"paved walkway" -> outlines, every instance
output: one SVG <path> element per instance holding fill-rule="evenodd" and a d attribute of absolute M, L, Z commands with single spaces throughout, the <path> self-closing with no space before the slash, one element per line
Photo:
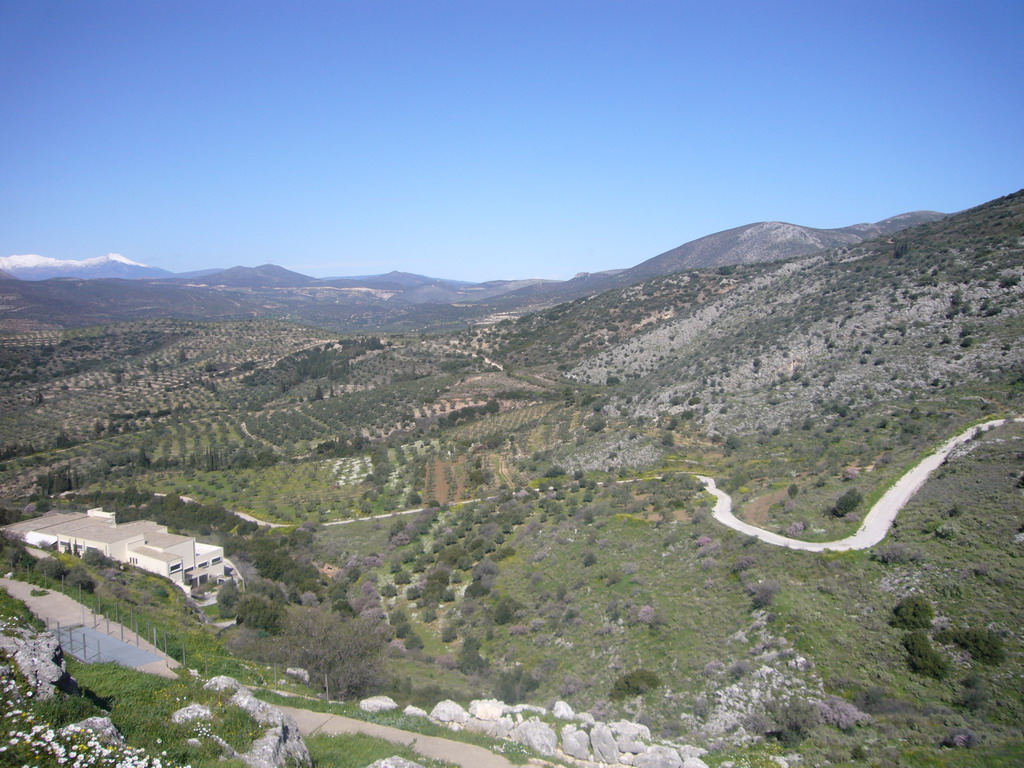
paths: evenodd
<path fill-rule="evenodd" d="M 33 590 L 40 590 L 35 585 L 0 577 L 0 585 L 13 597 L 24 602 L 32 613 L 45 622 L 48 629 L 55 631 L 60 628 L 61 639 L 74 639 L 67 649 L 83 661 L 115 661 L 142 671 L 170 678 L 178 677 L 174 671 L 180 664 L 127 627 L 100 615 L 68 596 L 48 589 L 46 595 L 31 595 Z"/>
<path fill-rule="evenodd" d="M 930 474 L 941 465 L 953 450 L 991 428 L 1002 426 L 1010 421 L 1024 423 L 1024 418 L 1019 417 L 1011 419 L 996 419 L 970 428 L 950 439 L 937 450 L 923 459 L 899 479 L 868 512 L 862 524 L 856 533 L 843 539 L 826 542 L 810 542 L 784 536 L 739 520 L 732 512 L 732 501 L 729 495 L 718 489 L 713 479 L 705 476 L 695 475 L 716 498 L 713 515 L 722 524 L 771 544 L 792 549 L 816 552 L 858 550 L 865 549 L 881 542 L 888 533 L 898 513 L 925 482 Z"/>
<path fill-rule="evenodd" d="M 316 734 L 331 735 L 360 733 L 406 746 L 424 757 L 446 761 L 468 768 L 512 768 L 512 764 L 505 758 L 481 747 L 440 737 L 422 735 L 386 726 L 332 714 L 316 712 L 287 706 L 274 705 L 295 718 L 303 737 Z"/>

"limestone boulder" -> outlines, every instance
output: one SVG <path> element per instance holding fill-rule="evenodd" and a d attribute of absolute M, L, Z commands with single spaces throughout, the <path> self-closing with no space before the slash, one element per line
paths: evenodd
<path fill-rule="evenodd" d="M 682 768 L 708 768 L 708 765 L 704 761 L 697 757 L 688 757 L 683 760 Z"/>
<path fill-rule="evenodd" d="M 193 703 L 176 711 L 171 716 L 172 723 L 180 724 L 199 719 L 208 720 L 212 717 L 212 712 L 208 706 Z"/>
<path fill-rule="evenodd" d="M 569 724 L 563 726 L 561 733 L 562 750 L 565 754 L 576 759 L 590 761 L 591 759 L 590 744 L 590 738 L 586 731 L 577 728 L 575 725 Z"/>
<path fill-rule="evenodd" d="M 658 745 L 654 745 L 647 748 L 644 752 L 637 754 L 633 764 L 637 768 L 682 768 L 684 762 L 676 750 L 670 747 Z"/>
<path fill-rule="evenodd" d="M 598 762 L 611 765 L 618 763 L 620 754 L 615 736 L 610 727 L 604 723 L 596 723 L 590 733 L 590 739 L 593 752 L 593 759 Z"/>
<path fill-rule="evenodd" d="M 425 718 L 429 716 L 427 712 L 421 708 L 411 705 L 407 705 L 403 711 L 403 715 L 418 717 L 423 717 Z"/>
<path fill-rule="evenodd" d="M 617 745 L 621 753 L 639 754 L 645 751 L 650 740 L 650 731 L 646 726 L 628 721 L 616 721 L 608 724 L 615 735 Z"/>
<path fill-rule="evenodd" d="M 422 764 L 417 763 L 398 756 L 394 756 L 379 760 L 366 767 L 369 768 L 425 768 Z"/>
<path fill-rule="evenodd" d="M 504 716 L 508 707 L 504 702 L 493 699 L 488 699 L 484 700 L 475 700 L 470 703 L 468 711 L 470 715 L 481 720 L 490 721 L 495 721 Z"/>
<path fill-rule="evenodd" d="M 536 719 L 531 719 L 516 725 L 511 734 L 512 739 L 521 743 L 541 754 L 547 756 L 554 756 L 558 743 L 556 732 L 548 724 Z"/>
<path fill-rule="evenodd" d="M 555 702 L 551 711 L 553 716 L 558 719 L 567 720 L 576 720 L 576 714 L 569 704 L 560 700 Z"/>
<path fill-rule="evenodd" d="M 430 712 L 430 718 L 442 723 L 455 723 L 460 724 L 464 723 L 469 719 L 470 715 L 462 706 L 451 700 L 445 700 L 438 703 Z"/>
<path fill-rule="evenodd" d="M 359 708 L 363 711 L 372 713 L 395 710 L 398 706 L 396 702 L 391 698 L 387 696 L 375 696 L 359 701 Z"/>
<path fill-rule="evenodd" d="M 0 634 L 0 652 L 4 653 L 12 660 L 34 692 L 36 699 L 49 699 L 59 691 L 70 693 L 78 693 L 77 683 L 66 669 L 62 647 L 55 637 L 47 633 L 36 633 L 26 629 L 8 629 L 9 634 Z"/>
<path fill-rule="evenodd" d="M 203 689 L 217 691 L 236 691 L 244 687 L 235 679 L 228 676 L 217 676 L 212 678 L 204 684 Z"/>
<path fill-rule="evenodd" d="M 124 737 L 113 724 L 109 717 L 92 717 L 64 727 L 60 731 L 65 734 L 71 734 L 86 731 L 92 732 L 97 740 L 109 747 L 125 745 Z"/>
<path fill-rule="evenodd" d="M 685 745 L 678 748 L 679 755 L 684 760 L 691 757 L 700 758 L 707 754 L 707 750 L 703 748 L 690 745 Z"/>

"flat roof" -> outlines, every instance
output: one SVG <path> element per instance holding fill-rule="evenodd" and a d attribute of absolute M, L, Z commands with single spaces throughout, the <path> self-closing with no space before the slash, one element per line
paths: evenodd
<path fill-rule="evenodd" d="M 138 521 L 121 526 L 102 523 L 96 523 L 86 526 L 73 525 L 70 529 L 55 531 L 62 536 L 105 543 L 113 543 L 139 537 L 144 537 L 148 539 L 151 535 L 161 535 L 156 532 L 162 527 L 148 521 Z"/>
<path fill-rule="evenodd" d="M 129 553 L 134 553 L 148 558 L 170 563 L 176 561 L 180 561 L 183 557 L 171 553 L 167 553 L 158 549 L 144 545 L 137 545 L 128 549 Z"/>
<path fill-rule="evenodd" d="M 39 517 L 13 523 L 3 526 L 4 530 L 22 534 L 34 532 L 45 532 L 50 528 L 80 520 L 88 520 L 88 516 L 83 513 L 51 513 Z"/>
<path fill-rule="evenodd" d="M 188 543 L 193 541 L 192 537 L 185 536 L 163 532 L 155 532 L 151 534 L 147 532 L 146 537 L 146 544 L 155 547 L 165 548 L 184 543 Z"/>

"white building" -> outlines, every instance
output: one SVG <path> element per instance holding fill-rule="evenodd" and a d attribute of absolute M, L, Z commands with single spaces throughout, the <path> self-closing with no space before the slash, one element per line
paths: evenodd
<path fill-rule="evenodd" d="M 118 525 L 114 515 L 98 507 L 83 513 L 68 513 L 52 512 L 41 517 L 5 526 L 3 530 L 9 535 L 17 536 L 30 545 L 81 556 L 90 551 L 97 551 L 107 557 L 166 577 L 185 590 L 225 578 L 223 548 L 199 542 L 191 537 L 168 533 L 167 527 L 150 521 L 139 521 Z"/>

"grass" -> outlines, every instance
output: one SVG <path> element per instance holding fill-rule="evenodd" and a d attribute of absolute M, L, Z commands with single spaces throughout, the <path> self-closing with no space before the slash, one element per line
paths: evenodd
<path fill-rule="evenodd" d="M 85 697 L 109 712 L 112 721 L 130 744 L 143 747 L 152 754 L 167 753 L 173 760 L 198 766 L 219 765 L 220 749 L 214 743 L 201 738 L 202 733 L 212 731 L 240 752 L 246 751 L 265 730 L 244 711 L 227 703 L 230 694 L 204 690 L 200 681 L 172 680 L 143 673 L 114 664 L 89 664 L 71 663 L 70 670 L 78 681 Z M 190 703 L 206 704 L 214 713 L 211 719 L 178 725 L 171 723 L 171 714 Z M 198 747 L 187 744 L 188 739 L 199 735 L 204 746 Z"/>
<path fill-rule="evenodd" d="M 419 763 L 430 768 L 447 768 L 455 764 L 422 757 L 407 747 L 361 734 L 331 736 L 315 735 L 307 738 L 306 743 L 316 766 L 335 768 L 364 768 L 378 760 L 394 756 L 402 757 Z"/>

